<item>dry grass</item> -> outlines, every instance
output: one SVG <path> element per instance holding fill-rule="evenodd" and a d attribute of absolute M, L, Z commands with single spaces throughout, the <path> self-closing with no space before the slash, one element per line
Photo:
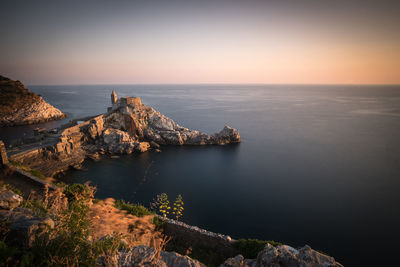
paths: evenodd
<path fill-rule="evenodd" d="M 89 210 L 88 215 L 91 222 L 90 231 L 94 239 L 95 240 L 108 235 L 120 234 L 121 236 L 126 242 L 129 247 L 141 245 L 150 246 L 156 248 L 160 246 L 163 242 L 163 235 L 155 229 L 155 225 L 152 223 L 154 215 L 147 215 L 139 218 L 126 212 L 127 211 L 120 210 L 114 207 L 115 199 L 109 198 L 102 201 L 100 201 L 92 205 Z"/>

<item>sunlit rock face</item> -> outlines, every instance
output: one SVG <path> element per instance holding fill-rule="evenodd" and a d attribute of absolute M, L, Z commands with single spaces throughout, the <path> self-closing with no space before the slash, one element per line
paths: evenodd
<path fill-rule="evenodd" d="M 238 131 L 226 125 L 219 133 L 212 134 L 208 134 L 186 128 L 180 125 L 171 119 L 152 108 L 142 104 L 140 98 L 134 97 L 130 97 L 118 99 L 115 103 L 112 95 L 112 106 L 109 110 L 109 113 L 105 115 L 105 125 L 110 127 L 124 130 L 130 133 L 132 137 L 148 141 L 152 141 L 161 144 L 186 145 L 223 145 L 231 143 L 236 143 L 240 142 L 240 136 Z"/>
<path fill-rule="evenodd" d="M 64 118 L 66 115 L 56 108 L 49 104 L 40 96 L 30 91 L 19 81 L 14 81 L 0 75 L 0 126 L 9 126 L 29 124 L 34 124 Z"/>
<path fill-rule="evenodd" d="M 98 159 L 100 154 L 130 154 L 134 152 L 144 152 L 153 148 L 160 152 L 159 145 L 223 145 L 240 142 L 240 135 L 237 129 L 226 126 L 219 132 L 214 134 L 208 134 L 186 128 L 152 108 L 142 103 L 139 97 L 127 97 L 118 99 L 114 91 L 111 95 L 112 107 L 108 108 L 108 112 L 85 121 L 64 126 L 54 134 L 47 134 L 41 141 L 40 148 L 20 153 L 12 158 L 32 168 L 40 170 L 46 175 L 51 176 L 72 166 L 77 168 L 88 157 Z"/>

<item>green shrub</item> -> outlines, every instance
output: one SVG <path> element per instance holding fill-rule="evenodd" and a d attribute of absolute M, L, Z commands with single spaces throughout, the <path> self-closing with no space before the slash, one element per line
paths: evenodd
<path fill-rule="evenodd" d="M 155 226 L 155 230 L 158 231 L 163 230 L 165 222 L 165 221 L 157 216 L 154 216 L 153 219 L 153 221 L 152 221 Z"/>
<path fill-rule="evenodd" d="M 33 169 L 28 169 L 27 172 L 28 172 L 32 175 L 40 179 L 45 180 L 46 178 L 46 177 L 41 171 Z"/>
<path fill-rule="evenodd" d="M 11 159 L 8 159 L 9 163 L 14 166 L 17 167 L 22 168 L 23 167 L 21 163 L 18 162 Z"/>
<path fill-rule="evenodd" d="M 101 240 L 96 242 L 93 246 L 95 250 L 95 254 L 98 255 L 109 255 L 114 253 L 121 249 L 126 249 L 127 247 L 126 243 L 122 242 L 122 237 L 119 235 L 115 235 L 113 236 L 107 236 Z"/>
<path fill-rule="evenodd" d="M 140 204 L 133 204 L 129 202 L 125 202 L 124 200 L 116 200 L 114 206 L 119 209 L 124 210 L 125 210 L 130 214 L 134 215 L 138 217 L 143 217 L 143 216 L 152 214 L 154 214 L 147 209 L 147 208 Z"/>
<path fill-rule="evenodd" d="M 119 249 L 126 247 L 118 235 L 107 237 L 99 241 L 89 241 L 90 231 L 90 221 L 88 217 L 89 205 L 93 198 L 94 192 L 94 188 L 87 185 L 74 184 L 64 186 L 62 195 L 61 190 L 49 193 L 50 197 L 59 196 L 64 201 L 52 202 L 55 203 L 63 203 L 57 213 L 54 213 L 52 203 L 45 201 L 25 201 L 22 206 L 33 209 L 37 213 L 44 215 L 51 216 L 55 224 L 55 228 L 42 228 L 36 235 L 32 246 L 26 249 L 9 247 L 4 243 L 0 241 L 0 266 L 20 266 L 95 266 L 95 261 L 99 256 L 110 257 Z M 64 194 L 70 197 L 67 202 L 64 197 Z"/>
<path fill-rule="evenodd" d="M 282 245 L 282 243 L 274 241 L 266 241 L 255 239 L 240 239 L 233 243 L 234 248 L 236 248 L 239 252 L 241 254 L 246 258 L 252 259 L 256 258 L 258 253 L 262 250 L 263 250 L 266 244 L 268 243 L 274 246 Z"/>
<path fill-rule="evenodd" d="M 0 241 L 0 266 L 18 266 L 25 267 L 32 266 L 34 256 L 33 253 L 29 252 L 25 252 L 17 248 L 9 246 L 5 243 L 2 241 Z"/>
<path fill-rule="evenodd" d="M 94 266 L 96 258 L 99 256 L 97 243 L 89 242 L 90 231 L 89 233 L 90 220 L 87 215 L 89 210 L 89 206 L 94 194 L 94 188 L 87 185 L 74 184 L 63 187 L 63 193 L 68 197 L 67 206 L 65 206 L 55 214 L 51 214 L 56 226 L 53 229 L 47 228 L 38 234 L 30 251 L 34 254 L 33 265 L 54 266 Z"/>
<path fill-rule="evenodd" d="M 63 192 L 68 199 L 69 202 L 82 199 L 92 199 L 94 195 L 94 188 L 90 187 L 86 185 L 75 183 L 76 184 L 71 184 L 63 186 Z"/>
<path fill-rule="evenodd" d="M 49 209 L 48 208 L 43 202 L 44 201 L 36 200 L 32 200 L 28 199 L 23 201 L 20 206 L 22 208 L 26 208 L 31 209 L 34 215 L 40 217 L 45 217 L 48 213 Z"/>
<path fill-rule="evenodd" d="M 29 173 L 34 176 L 40 179 L 46 180 L 46 177 L 41 171 L 29 168 L 30 167 L 25 166 L 18 162 L 11 159 L 9 159 L 10 164 Z"/>

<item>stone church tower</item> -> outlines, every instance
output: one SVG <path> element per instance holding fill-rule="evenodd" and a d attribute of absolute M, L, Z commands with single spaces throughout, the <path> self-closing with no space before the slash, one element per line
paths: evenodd
<path fill-rule="evenodd" d="M 117 102 L 117 95 L 115 91 L 116 90 L 113 90 L 111 96 L 111 103 L 114 104 Z"/>

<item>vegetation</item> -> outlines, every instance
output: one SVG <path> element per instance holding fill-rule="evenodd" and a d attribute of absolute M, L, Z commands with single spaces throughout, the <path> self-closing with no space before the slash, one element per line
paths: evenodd
<path fill-rule="evenodd" d="M 152 221 L 155 226 L 155 229 L 158 231 L 163 230 L 165 222 L 164 220 L 159 218 L 158 216 L 154 216 L 153 219 L 153 221 Z"/>
<path fill-rule="evenodd" d="M 95 188 L 88 185 L 82 185 L 72 184 L 50 193 L 46 192 L 44 201 L 25 201 L 23 205 L 31 208 L 35 211 L 52 218 L 55 224 L 54 228 L 47 227 L 43 229 L 36 235 L 32 246 L 28 249 L 15 248 L 7 246 L 3 241 L 0 241 L 0 260 L 4 265 L 11 266 L 34 266 L 38 265 L 45 266 L 93 266 L 96 260 L 99 256 L 110 257 L 114 252 L 122 247 L 121 237 L 117 235 L 98 241 L 90 241 L 89 221 L 87 215 L 89 208 L 89 204 L 92 200 L 94 194 Z M 6 229 L 4 226 L 0 229 Z"/>
<path fill-rule="evenodd" d="M 240 239 L 233 243 L 233 245 L 238 251 L 241 254 L 246 258 L 253 259 L 251 258 L 256 258 L 258 253 L 262 250 L 263 250 L 266 244 L 268 243 L 274 246 L 282 245 L 282 243 L 274 241 L 266 241 L 255 239 Z"/>
<path fill-rule="evenodd" d="M 169 202 L 168 197 L 166 193 L 162 193 L 161 195 L 160 202 L 158 209 L 161 214 L 162 214 L 164 218 L 168 216 L 169 215 L 169 211 L 171 208 L 169 204 Z"/>
<path fill-rule="evenodd" d="M 22 195 L 21 189 L 20 191 L 18 188 L 17 188 L 9 184 L 2 184 L 4 185 L 0 185 L 0 186 L 12 191 L 16 194 L 20 195 L 21 197 Z"/>
<path fill-rule="evenodd" d="M 168 199 L 168 195 L 166 193 L 162 193 L 162 194 L 156 196 L 156 197 L 149 206 L 152 208 L 150 209 L 166 218 L 170 215 L 175 219 L 178 220 L 183 215 L 184 205 L 183 199 L 181 195 L 178 195 L 174 203 L 173 204 L 172 212 L 170 211 L 171 209 L 170 203 Z"/>
<path fill-rule="evenodd" d="M 179 194 L 176 199 L 173 205 L 173 209 L 172 214 L 175 218 L 177 221 L 183 214 L 184 206 L 183 208 L 184 203 L 181 195 Z"/>
<path fill-rule="evenodd" d="M 43 173 L 38 170 L 32 169 L 26 166 L 22 165 L 22 164 L 11 159 L 9 159 L 9 162 L 14 166 L 25 171 L 38 178 L 44 180 L 46 179 L 46 177 Z"/>
<path fill-rule="evenodd" d="M 59 189 L 51 192 L 45 189 L 44 200 L 25 200 L 21 206 L 31 209 L 36 216 L 53 218 L 55 228 L 43 228 L 35 237 L 33 244 L 29 249 L 10 247 L 0 238 L 0 262 L 7 266 L 34 266 L 38 265 L 49 266 L 94 266 L 96 261 L 101 256 L 105 262 L 113 256 L 119 249 L 126 248 L 126 243 L 122 242 L 122 235 L 116 234 L 97 240 L 91 240 L 91 223 L 88 217 L 89 205 L 94 199 L 95 188 L 88 185 L 77 184 L 67 185 L 58 183 Z M 204 263 L 208 266 L 219 266 L 228 256 L 204 244 L 193 245 L 184 240 L 165 238 L 162 248 L 168 243 L 166 249 L 187 255 Z M 239 239 L 233 243 L 232 256 L 241 254 L 246 258 L 256 258 L 258 253 L 269 243 L 275 246 L 282 244 L 278 242 L 253 239 Z M 184 203 L 181 195 L 178 195 L 171 209 L 167 194 L 158 195 L 152 207 L 166 217 L 167 214 L 173 215 L 177 219 L 182 216 Z M 139 217 L 154 214 L 142 205 L 123 201 L 118 199 L 114 204 L 117 209 L 125 210 L 130 214 Z M 165 220 L 154 215 L 153 222 L 157 230 L 163 230 Z M 0 236 L 5 236 L 7 229 L 6 222 L 0 222 Z M 139 227 L 139 220 L 134 224 L 129 226 L 133 228 Z M 11 188 L 8 184 L 3 186 Z"/>
<path fill-rule="evenodd" d="M 125 210 L 130 214 L 134 215 L 138 217 L 143 217 L 143 216 L 152 214 L 154 214 L 147 209 L 147 208 L 140 204 L 133 204 L 129 202 L 125 202 L 124 200 L 116 200 L 115 203 L 115 207 L 122 210 Z"/>

